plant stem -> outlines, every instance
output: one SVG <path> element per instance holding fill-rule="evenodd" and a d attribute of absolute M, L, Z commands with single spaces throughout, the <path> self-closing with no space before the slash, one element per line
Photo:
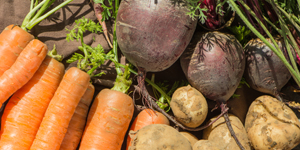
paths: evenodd
<path fill-rule="evenodd" d="M 300 31 L 300 27 L 292 18 L 291 14 L 289 15 L 285 10 L 278 6 L 278 4 L 276 4 L 276 9 L 277 7 L 279 11 L 280 10 L 282 13 L 282 15 L 283 13 L 285 17 L 286 15 L 286 17 L 291 23 L 298 31 L 299 33 Z"/>
<path fill-rule="evenodd" d="M 298 85 L 299 87 L 300 85 L 300 78 L 292 67 L 285 58 L 285 57 L 281 55 L 282 54 L 278 52 L 278 50 L 273 47 L 264 37 L 264 36 L 259 33 L 251 24 L 238 7 L 235 3 L 234 0 L 228 0 L 228 1 L 243 21 L 251 31 L 267 45 L 282 61 L 288 69 L 292 75 L 294 79 Z"/>
<path fill-rule="evenodd" d="M 122 71 L 119 66 L 118 59 L 118 46 L 116 34 L 116 23 L 114 24 L 113 37 L 113 50 L 115 55 L 114 58 L 117 63 L 115 63 L 115 67 L 117 74 L 121 74 L 122 72 Z M 117 15 L 119 5 L 119 1 L 117 0 L 115 2 L 115 15 Z M 115 17 L 116 19 L 116 16 Z M 125 66 L 124 67 L 125 69 Z"/>
<path fill-rule="evenodd" d="M 28 14 L 26 16 L 22 23 L 21 28 L 25 30 L 25 31 L 30 30 L 37 24 L 52 14 L 59 9 L 63 7 L 69 3 L 73 1 L 74 0 L 67 0 L 62 3 L 46 13 L 47 14 L 41 15 L 48 9 L 51 4 L 55 2 L 55 0 L 44 0 L 38 4 L 38 0 L 36 2 L 37 5 L 36 6 L 32 6 L 34 5 L 33 2 L 35 0 L 32 0 L 31 3 L 30 10 Z"/>
<path fill-rule="evenodd" d="M 48 12 L 42 16 L 38 18 L 35 20 L 31 20 L 27 26 L 27 29 L 31 30 L 29 29 L 31 29 L 37 24 L 52 14 L 59 9 L 63 7 L 69 3 L 73 1 L 74 0 L 67 0 L 65 1 L 59 5 L 57 6 L 53 9 Z"/>
<path fill-rule="evenodd" d="M 162 90 L 162 89 L 149 79 L 147 78 L 145 78 L 145 81 L 153 87 L 162 95 L 169 101 L 172 99 Z M 137 75 L 139 74 L 134 70 L 129 68 L 129 71 L 134 74 Z M 126 66 L 122 64 L 118 64 L 120 67 L 125 68 Z"/>
<path fill-rule="evenodd" d="M 280 49 L 277 43 L 269 31 L 261 21 L 257 18 L 255 13 L 241 0 L 238 1 L 244 6 L 242 7 L 246 7 L 244 8 L 248 10 L 248 11 L 256 20 L 263 29 L 265 32 L 269 37 L 273 43 L 276 48 L 277 52 L 278 50 L 283 56 L 283 54 Z"/>
<path fill-rule="evenodd" d="M 44 0 L 35 7 L 31 10 L 30 11 L 26 16 L 23 21 L 21 27 L 23 29 L 26 31 L 27 31 L 27 26 L 26 26 L 30 20 L 31 18 L 38 9 L 43 6 L 43 4 L 48 0 Z"/>
<path fill-rule="evenodd" d="M 295 48 L 298 54 L 299 50 L 298 46 L 288 27 L 285 22 L 281 16 L 281 15 L 278 9 L 278 5 L 276 5 L 274 1 L 271 1 L 271 4 L 273 8 L 279 19 L 279 22 L 281 27 L 283 31 L 282 34 L 283 39 L 284 37 L 285 45 L 286 46 L 289 56 L 289 57 L 294 68 L 296 73 L 297 73 L 297 76 L 300 76 L 300 74 L 297 66 L 291 51 L 289 43 Z M 289 37 L 292 43 L 290 43 L 287 39 L 287 37 Z"/>
<path fill-rule="evenodd" d="M 31 20 L 35 20 L 36 19 L 40 16 L 43 14 L 41 13 L 44 13 L 47 8 L 48 10 L 49 5 L 50 5 L 55 1 L 51 0 L 53 1 L 49 0 L 47 0 L 44 4 L 35 15 Z"/>

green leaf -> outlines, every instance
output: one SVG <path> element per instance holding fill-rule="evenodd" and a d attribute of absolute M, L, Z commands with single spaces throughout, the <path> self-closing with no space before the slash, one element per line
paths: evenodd
<path fill-rule="evenodd" d="M 68 42 L 71 41 L 75 40 L 79 41 L 83 38 L 83 34 L 87 32 L 88 31 L 94 33 L 101 33 L 102 31 L 102 27 L 99 23 L 95 23 L 93 20 L 82 17 L 81 19 L 75 20 L 75 24 L 72 30 L 66 28 L 66 31 L 70 32 L 68 33 L 67 34 L 66 39 Z"/>
<path fill-rule="evenodd" d="M 206 19 L 207 19 L 207 16 L 203 13 L 205 12 L 209 9 L 205 8 L 200 8 L 201 3 L 200 1 L 198 5 L 198 1 L 192 0 L 187 0 L 187 6 L 189 10 L 190 11 L 186 14 L 189 16 L 193 19 L 194 19 L 198 18 L 201 23 L 204 24 Z"/>
<path fill-rule="evenodd" d="M 233 94 L 231 98 L 239 98 L 240 96 L 241 95 Z"/>
<path fill-rule="evenodd" d="M 233 33 L 237 39 L 243 46 L 250 40 L 250 36 L 251 30 L 250 30 L 244 26 L 240 25 L 238 26 L 233 26 L 227 27 L 232 33 L 233 31 Z"/>
<path fill-rule="evenodd" d="M 68 63 L 72 63 L 78 60 L 80 60 L 84 58 L 84 56 L 83 55 L 78 53 L 74 53 L 71 58 L 66 61 Z"/>

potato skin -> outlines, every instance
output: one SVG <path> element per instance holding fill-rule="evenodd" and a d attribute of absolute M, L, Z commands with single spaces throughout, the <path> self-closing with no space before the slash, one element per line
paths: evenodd
<path fill-rule="evenodd" d="M 246 118 L 245 127 L 252 146 L 256 149 L 289 150 L 297 146 L 300 142 L 300 123 L 297 117 L 293 111 L 283 103 L 272 97 L 267 95 L 259 96 L 250 106 Z"/>
<path fill-rule="evenodd" d="M 215 146 L 222 150 L 240 150 L 240 149 L 233 137 L 231 135 L 225 122 L 225 121 L 224 117 L 221 117 L 214 123 L 203 131 L 203 139 L 208 140 L 214 142 Z M 249 140 L 245 129 L 242 123 L 239 119 L 239 118 L 231 114 L 229 114 L 229 118 L 232 125 L 232 127 L 239 141 L 245 149 L 246 150 L 251 150 L 251 148 Z M 210 119 L 210 121 L 215 120 L 216 117 Z"/>
<path fill-rule="evenodd" d="M 191 144 L 192 147 L 198 140 L 198 138 L 194 135 L 189 132 L 182 132 L 184 131 L 180 132 L 183 136 L 187 138 Z"/>
<path fill-rule="evenodd" d="M 170 106 L 177 120 L 183 124 L 188 127 L 194 128 L 197 127 L 203 123 L 206 118 L 208 111 L 208 106 L 205 98 L 198 90 L 194 88 L 189 85 L 178 88 L 173 94 L 172 97 L 170 104 Z"/>
<path fill-rule="evenodd" d="M 244 72 L 245 66 L 245 60 L 244 51 L 242 46 L 236 38 L 232 35 L 215 31 L 213 32 L 202 33 L 200 32 L 195 32 L 194 36 L 190 44 L 180 58 L 180 62 L 184 73 L 187 79 L 191 85 L 197 89 L 208 99 L 213 100 L 219 102 L 226 102 L 234 93 L 239 84 Z"/>
<path fill-rule="evenodd" d="M 214 142 L 213 141 L 205 140 L 200 140 L 196 142 L 193 146 L 193 150 L 221 150 L 217 147 L 216 147 Z"/>
<path fill-rule="evenodd" d="M 132 142 L 131 140 L 132 145 L 129 148 L 129 150 L 192 150 L 192 146 L 191 145 L 187 138 L 186 138 L 175 129 L 172 127 L 167 125 L 161 124 L 152 124 L 142 128 L 132 135 Z"/>
<path fill-rule="evenodd" d="M 117 26 L 116 31 L 117 40 L 121 51 L 130 62 L 137 67 L 143 68 L 148 72 L 156 72 L 164 70 L 170 67 L 181 55 L 189 43 L 195 31 L 197 23 L 197 19 L 193 19 L 187 15 L 188 9 L 184 4 L 174 4 L 174 1 L 170 0 L 160 0 L 157 2 L 145 0 L 127 0 L 125 1 L 121 1 L 116 21 Z"/>

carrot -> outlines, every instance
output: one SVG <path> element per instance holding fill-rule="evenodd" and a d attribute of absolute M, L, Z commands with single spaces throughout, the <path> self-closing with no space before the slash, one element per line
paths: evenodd
<path fill-rule="evenodd" d="M 99 93 L 97 95 L 90 109 L 88 116 L 87 122 L 82 138 L 79 149 L 83 150 L 84 149 L 99 149 L 101 150 L 120 149 L 122 145 L 124 138 L 126 132 L 128 128 L 133 115 L 134 108 L 133 101 L 126 93 L 131 85 L 132 81 L 127 79 L 131 76 L 128 70 L 128 65 L 126 70 L 125 68 L 125 73 L 119 68 L 117 72 L 118 73 L 116 81 L 114 87 L 111 89 L 104 89 Z M 83 68 L 92 68 L 87 72 L 92 75 L 96 68 L 98 68 L 102 63 L 108 59 L 115 63 L 119 62 L 115 59 L 119 58 L 115 54 L 116 48 L 116 44 L 114 47 L 114 55 L 110 52 L 106 54 L 103 53 L 101 46 L 96 46 L 99 47 L 94 49 L 83 43 L 83 33 L 86 31 L 81 28 L 87 28 L 87 26 L 92 26 L 88 29 L 98 28 L 96 24 L 91 23 L 87 23 L 86 19 L 77 22 L 81 22 L 80 29 L 78 26 L 78 32 L 79 36 L 73 36 L 74 29 L 70 30 L 70 38 L 75 38 L 81 41 L 82 46 L 79 48 L 84 52 L 84 56 L 79 54 L 73 55 L 74 57 L 70 58 L 68 62 L 73 62 L 78 59 L 78 66 Z M 104 58 L 106 60 L 95 61 L 100 58 Z M 86 64 L 91 66 L 87 67 L 81 63 L 87 63 Z M 103 73 L 99 73 L 94 76 L 99 76 Z M 92 65 L 97 63 L 98 61 L 98 65 Z M 85 62 L 91 62 L 90 64 Z"/>
<path fill-rule="evenodd" d="M 4 29 L 3 30 L 0 35 L 0 77 L 2 76 L 4 72 L 10 68 L 14 63 L 17 58 L 21 52 L 30 41 L 34 39 L 34 38 L 35 37 L 26 31 L 30 30 L 37 24 L 52 14 L 56 11 L 69 3 L 74 0 L 67 0 L 58 5 L 59 6 L 52 7 L 52 10 L 49 10 L 45 15 L 44 12 L 56 1 L 54 0 L 42 0 L 44 1 L 36 0 L 31 0 L 30 10 L 24 19 L 20 27 L 15 25 L 9 25 Z"/>
<path fill-rule="evenodd" d="M 89 113 L 87 125 L 84 132 L 80 146 L 79 150 L 90 150 L 94 149 L 105 150 L 120 150 L 127 130 L 134 112 L 134 107 L 132 98 L 126 94 L 118 91 L 107 89 L 103 89 L 95 98 Z"/>
<path fill-rule="evenodd" d="M 47 46 L 42 42 L 36 39 L 35 39 L 30 42 L 20 54 L 20 55 L 16 60 L 14 64 L 7 70 L 6 70 L 0 78 L 0 105 L 2 106 L 3 103 L 14 93 L 29 81 L 34 74 L 38 69 L 42 62 L 46 56 L 47 52 Z"/>
<path fill-rule="evenodd" d="M 43 119 L 37 133 L 32 145 L 31 146 L 30 150 L 57 150 L 59 149 L 65 135 L 70 121 L 81 98 L 89 85 L 90 77 L 88 74 L 75 67 L 71 67 L 71 68 L 67 70 L 62 80 L 51 101 L 46 111 Z"/>
<path fill-rule="evenodd" d="M 11 67 L 19 55 L 25 47 L 30 41 L 34 39 L 34 36 L 27 32 L 21 28 L 17 26 L 13 25 L 9 25 L 1 32 L 0 37 L 0 75 L 1 77 L 3 73 Z"/>
<path fill-rule="evenodd" d="M 139 113 L 132 124 L 130 128 L 130 131 L 136 131 L 148 125 L 153 124 L 164 124 L 169 125 L 169 121 L 162 113 L 155 111 L 155 112 L 151 109 L 144 109 Z M 126 150 L 128 150 L 128 149 L 131 144 L 131 140 L 130 136 L 127 136 L 127 143 Z"/>
<path fill-rule="evenodd" d="M 68 127 L 67 132 L 60 147 L 60 150 L 76 150 L 76 148 L 77 148 L 83 133 L 85 126 L 89 107 L 93 98 L 94 93 L 95 89 L 93 85 L 90 83 L 88 87 L 80 101 L 76 109 L 70 122 Z"/>
<path fill-rule="evenodd" d="M 1 122 L 1 131 L 0 150 L 24 150 L 29 149 L 34 139 L 49 103 L 53 96 L 63 76 L 64 72 L 64 66 L 63 64 L 48 56 L 45 59 L 37 71 L 27 84 L 26 84 L 13 95 L 8 102 L 4 110 Z"/>

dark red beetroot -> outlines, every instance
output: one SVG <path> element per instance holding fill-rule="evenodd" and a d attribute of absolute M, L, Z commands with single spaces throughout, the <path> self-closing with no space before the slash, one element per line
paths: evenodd
<path fill-rule="evenodd" d="M 120 49 L 126 58 L 134 65 L 138 68 L 142 68 L 147 72 L 158 72 L 166 69 L 172 65 L 178 59 L 189 43 L 196 28 L 197 20 L 193 20 L 187 15 L 188 9 L 184 6 L 173 0 L 122 0 L 118 12 L 116 23 L 117 23 L 117 27 L 116 31 L 117 39 Z"/>
<path fill-rule="evenodd" d="M 243 75 L 245 67 L 245 59 L 243 47 L 233 35 L 223 33 L 215 31 L 201 34 L 197 32 L 194 36 L 191 43 L 181 57 L 180 60 L 183 71 L 185 74 L 187 79 L 191 85 L 197 89 L 207 98 L 215 101 L 220 104 L 221 111 L 223 115 L 229 130 L 231 134 L 241 149 L 245 149 L 243 147 L 237 138 L 233 130 L 227 113 L 228 109 L 226 105 L 226 101 L 233 95 L 239 84 Z"/>
<path fill-rule="evenodd" d="M 165 115 L 173 122 L 183 129 L 189 129 L 178 122 L 172 117 L 158 106 L 153 97 L 150 96 L 144 85 L 144 79 L 147 72 L 159 72 L 168 68 L 176 62 L 188 45 L 194 33 L 197 23 L 197 19 L 193 20 L 187 15 L 188 9 L 184 1 L 174 0 L 122 0 L 118 12 L 116 23 L 117 27 L 116 32 L 118 43 L 121 51 L 129 62 L 136 66 L 138 69 L 138 77 L 137 75 L 138 86 L 135 86 L 135 89 L 142 94 L 143 102 L 147 107 L 154 108 Z"/>
<path fill-rule="evenodd" d="M 246 82 L 254 89 L 260 92 L 270 94 L 276 97 L 281 100 L 278 94 L 282 87 L 288 82 L 291 77 L 291 75 L 288 69 L 276 54 L 267 46 L 259 39 L 254 39 L 249 41 L 245 47 L 246 64 L 245 75 Z M 286 49 L 282 38 L 275 38 L 276 41 L 279 47 L 282 51 L 286 58 L 288 58 L 288 53 Z M 270 39 L 266 39 L 271 43 Z M 294 52 L 294 50 L 291 51 Z"/>
<path fill-rule="evenodd" d="M 209 32 L 204 34 L 196 33 L 193 39 L 192 43 L 182 55 L 180 59 L 181 65 L 184 72 L 190 84 L 201 92 L 206 98 L 219 102 L 226 102 L 234 93 L 239 84 L 244 72 L 245 64 L 245 60 L 243 48 L 233 35 L 226 34 L 219 32 Z"/>

